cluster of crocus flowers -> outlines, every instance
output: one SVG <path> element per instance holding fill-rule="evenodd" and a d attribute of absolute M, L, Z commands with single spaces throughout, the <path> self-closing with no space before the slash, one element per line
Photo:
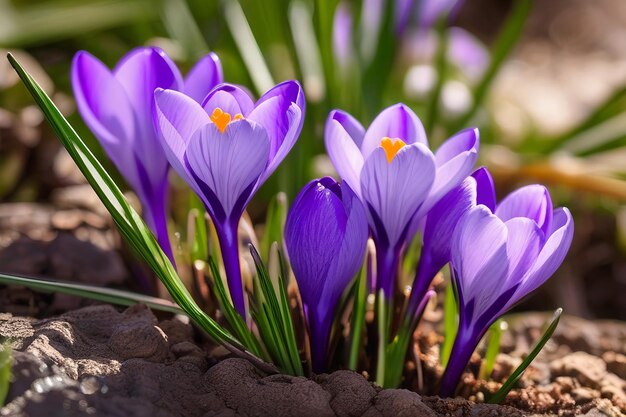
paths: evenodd
<path fill-rule="evenodd" d="M 360 201 L 351 189 L 345 183 L 341 185 L 331 178 L 326 177 L 311 182 L 302 189 L 291 208 L 287 218 L 285 232 L 285 243 L 302 298 L 304 311 L 310 339 L 313 370 L 317 372 L 327 371 L 329 341 L 338 303 L 342 295 L 362 265 L 368 234 L 368 229 L 365 211 Z"/>
<path fill-rule="evenodd" d="M 123 57 L 112 72 L 97 58 L 84 51 L 76 54 L 72 64 L 72 84 L 78 109 L 85 121 L 128 184 L 136 193 L 142 205 L 144 219 L 156 236 L 160 245 L 173 262 L 173 257 L 167 229 L 168 173 L 169 165 L 153 122 L 155 88 L 162 88 L 183 91 L 195 100 L 200 101 L 216 86 L 223 81 L 221 65 L 216 55 L 211 53 L 200 60 L 184 79 L 174 63 L 161 49 L 153 47 L 141 47 L 133 50 Z"/>
<path fill-rule="evenodd" d="M 305 102 L 301 87 L 296 81 L 287 81 L 271 89 L 255 102 L 245 90 L 234 85 L 223 84 L 212 90 L 201 104 L 182 92 L 168 89 L 157 89 L 155 93 L 155 119 L 162 138 L 166 156 L 172 166 L 201 199 L 214 223 L 219 241 L 230 293 L 234 306 L 242 316 L 246 317 L 246 308 L 239 257 L 239 245 L 237 235 L 239 221 L 248 203 L 257 190 L 274 171 L 293 146 L 301 130 L 304 118 Z"/>

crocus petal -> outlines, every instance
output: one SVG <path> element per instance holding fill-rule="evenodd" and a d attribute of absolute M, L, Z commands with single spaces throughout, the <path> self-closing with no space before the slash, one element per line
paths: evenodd
<path fill-rule="evenodd" d="M 404 104 L 399 103 L 385 109 L 376 117 L 365 133 L 361 149 L 364 159 L 367 159 L 374 150 L 379 147 L 381 141 L 385 136 L 394 139 L 400 139 L 407 144 L 419 143 L 428 145 L 425 131 L 421 122 L 415 113 Z"/>
<path fill-rule="evenodd" d="M 470 175 L 476 180 L 477 197 L 476 195 L 476 204 L 481 204 L 486 206 L 494 213 L 496 209 L 496 202 L 495 187 L 492 176 L 485 167 L 480 167 Z"/>
<path fill-rule="evenodd" d="M 252 110 L 254 106 L 253 100 L 245 90 L 238 86 L 224 83 L 214 89 L 207 95 L 202 103 L 203 108 L 208 114 L 212 114 L 215 109 L 219 108 L 223 111 L 230 114 L 233 119 L 236 114 L 241 114 L 246 117 Z"/>
<path fill-rule="evenodd" d="M 295 81 L 285 81 L 272 88 L 260 98 L 256 104 L 254 110 L 246 117 L 262 125 L 266 130 L 271 143 L 270 160 L 278 159 L 279 163 L 293 146 L 301 130 L 304 121 L 305 103 L 304 95 L 301 87 L 299 83 Z M 300 110 L 298 111 L 292 108 L 292 103 Z"/>
<path fill-rule="evenodd" d="M 332 110 L 329 115 L 328 120 L 332 119 L 337 121 L 349 135 L 359 149 L 362 147 L 363 139 L 365 134 L 365 130 L 363 126 L 352 116 L 344 111 L 338 110 Z"/>
<path fill-rule="evenodd" d="M 209 92 L 219 84 L 223 82 L 223 73 L 221 64 L 217 55 L 211 52 L 198 61 L 185 77 L 184 84 L 184 93 L 199 103 L 202 103 Z"/>
<path fill-rule="evenodd" d="M 394 27 L 396 35 L 401 35 L 404 31 L 410 20 L 410 19 L 414 12 L 416 1 L 414 0 L 396 0 L 394 4 Z"/>
<path fill-rule="evenodd" d="M 539 253 L 544 243 L 544 234 L 533 220 L 521 217 L 517 217 L 504 222 L 508 230 L 507 245 L 507 252 L 509 267 L 507 283 L 502 286 L 506 288 L 511 287 L 529 270 L 536 260 Z"/>
<path fill-rule="evenodd" d="M 493 291 L 493 287 L 504 281 L 508 271 L 508 262 L 506 246 L 507 228 L 503 222 L 489 211 L 485 206 L 479 205 L 472 209 L 462 217 L 453 234 L 451 251 L 453 268 L 455 272 L 455 281 L 459 289 L 459 294 L 465 307 L 471 306 L 471 311 L 466 311 L 470 316 L 468 320 L 479 315 L 489 307 L 490 301 L 499 294 Z"/>
<path fill-rule="evenodd" d="M 133 188 L 139 189 L 141 185 L 135 166 L 134 154 L 132 148 L 135 138 L 135 123 L 133 109 L 123 88 L 113 76 L 106 66 L 89 53 L 82 51 L 75 55 L 72 64 L 72 85 L 78 109 L 85 122 L 98 139 L 111 159 Z"/>
<path fill-rule="evenodd" d="M 333 20 L 332 42 L 334 58 L 342 70 L 346 69 L 352 61 L 354 57 L 353 44 L 353 18 L 349 3 L 345 1 L 341 1 L 336 7 Z"/>
<path fill-rule="evenodd" d="M 334 166 L 342 180 L 350 186 L 359 196 L 361 195 L 360 178 L 360 174 L 364 163 L 362 155 L 355 142 L 345 127 L 347 125 L 340 120 L 349 120 L 345 117 L 347 115 L 338 111 L 332 111 L 327 120 L 325 130 L 325 143 L 327 152 Z M 346 124 L 352 127 L 357 125 Z"/>
<path fill-rule="evenodd" d="M 522 298 L 532 292 L 550 278 L 562 263 L 571 245 L 574 231 L 574 225 L 572 217 L 567 208 L 559 208 L 554 210 L 553 217 L 552 228 L 549 236 L 537 258 L 535 263 L 525 275 L 520 286 L 506 308 L 515 304 Z"/>
<path fill-rule="evenodd" d="M 328 304 L 322 308 L 334 308 L 346 288 L 350 282 L 355 276 L 361 267 L 363 263 L 368 235 L 368 225 L 365 210 L 361 202 L 347 184 L 342 183 L 342 200 L 345 210 L 348 214 L 345 225 L 345 230 L 339 251 L 335 254 L 334 260 L 329 267 L 328 278 L 323 289 L 320 301 L 320 304 Z"/>
<path fill-rule="evenodd" d="M 210 123 L 209 117 L 199 104 L 185 94 L 176 91 L 157 89 L 154 94 L 155 98 L 155 124 L 160 134 L 163 148 L 169 162 L 175 170 L 194 190 L 197 194 L 201 195 L 200 189 L 188 171 L 184 161 L 184 155 L 191 137 L 199 128 Z"/>
<path fill-rule="evenodd" d="M 435 159 L 437 166 L 436 177 L 426 202 L 420 209 L 416 216 L 418 218 L 426 214 L 434 204 L 453 188 L 459 184 L 463 179 L 469 175 L 474 165 L 478 155 L 479 141 L 479 136 L 478 129 L 467 129 L 458 133 L 442 144 L 435 154 Z"/>
<path fill-rule="evenodd" d="M 422 0 L 420 5 L 419 16 L 420 29 L 429 29 L 442 15 L 447 14 L 451 15 L 455 14 L 463 0 Z"/>
<path fill-rule="evenodd" d="M 434 180 L 435 174 L 435 166 L 434 157 L 428 148 L 420 142 L 401 148 L 389 164 L 385 151 L 380 147 L 374 150 L 369 158 L 365 161 L 361 175 L 361 190 L 362 196 L 368 207 L 368 214 L 370 218 L 370 224 L 379 240 L 386 238 L 389 245 L 393 246 L 403 237 L 413 216 L 426 197 Z"/>
<path fill-rule="evenodd" d="M 548 191 L 543 185 L 528 185 L 513 192 L 500 202 L 495 212 L 496 215 L 504 221 L 506 221 L 514 217 L 526 217 L 534 220 L 545 233 L 549 231 L 551 226 L 553 210 L 551 199 Z"/>
<path fill-rule="evenodd" d="M 460 185 L 456 187 L 443 197 L 433 208 L 427 215 L 423 238 L 423 253 L 428 253 L 428 259 L 434 264 L 433 269 L 440 270 L 450 259 L 450 247 L 452 235 L 461 217 L 474 206 L 476 206 L 477 184 L 476 180 L 472 177 L 468 177 Z"/>
<path fill-rule="evenodd" d="M 241 210 L 236 215 L 241 215 L 254 186 L 258 178 L 266 167 L 269 148 L 269 141 L 266 133 L 262 126 L 245 120 L 239 120 L 228 125 L 223 133 L 213 124 L 208 124 L 197 130 L 190 140 L 185 155 L 190 171 L 213 192 L 227 216 L 233 213 L 234 209 Z"/>

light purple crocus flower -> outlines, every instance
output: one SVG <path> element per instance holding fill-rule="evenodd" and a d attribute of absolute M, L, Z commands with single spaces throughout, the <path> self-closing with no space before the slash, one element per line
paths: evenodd
<path fill-rule="evenodd" d="M 461 218 L 452 236 L 451 253 L 452 279 L 458 296 L 457 303 L 459 307 L 459 326 L 448 365 L 443 376 L 440 393 L 442 397 L 453 396 L 459 380 L 475 348 L 490 325 L 522 299 L 541 285 L 556 271 L 565 257 L 571 243 L 574 229 L 571 215 L 567 208 L 553 209 L 548 191 L 541 185 L 530 185 L 513 192 L 498 205 L 495 211 L 482 204 L 472 208 Z"/>
<path fill-rule="evenodd" d="M 174 90 L 157 89 L 154 95 L 156 103 L 155 121 L 163 137 L 163 146 L 169 162 L 177 172 L 201 198 L 216 227 L 232 300 L 239 313 L 245 318 L 245 304 L 239 259 L 237 232 L 239 221 L 248 203 L 257 190 L 274 171 L 293 146 L 301 130 L 304 118 L 305 101 L 301 86 L 296 81 L 286 81 L 269 90 L 255 103 L 247 92 L 234 85 L 222 84 L 210 92 L 200 105 L 193 98 Z"/>
<path fill-rule="evenodd" d="M 72 83 L 78 109 L 84 120 L 128 184 L 136 193 L 142 205 L 144 219 L 157 238 L 160 245 L 173 262 L 173 257 L 167 230 L 168 171 L 169 165 L 153 125 L 154 91 L 157 87 L 184 91 L 196 100 L 202 100 L 214 86 L 222 82 L 222 68 L 216 54 L 210 53 L 196 64 L 185 79 L 171 59 L 161 49 L 153 47 L 141 47 L 133 50 L 123 57 L 112 72 L 100 61 L 89 53 L 82 51 L 75 55 L 72 65 Z"/>
<path fill-rule="evenodd" d="M 448 140 L 433 154 L 428 147 L 424 128 L 415 113 L 403 104 L 397 104 L 382 111 L 366 131 L 357 120 L 348 114 L 338 110 L 331 112 L 326 124 L 325 139 L 327 151 L 339 175 L 355 192 L 365 205 L 371 230 L 376 246 L 377 265 L 376 290 L 382 290 L 388 301 L 393 297 L 395 280 L 401 253 L 406 242 L 411 240 L 419 227 L 420 221 L 430 208 L 470 173 L 477 157 L 479 143 L 478 130 L 468 129 L 460 132 Z"/>
<path fill-rule="evenodd" d="M 434 277 L 451 260 L 451 239 L 456 226 L 463 215 L 478 204 L 482 204 L 495 211 L 495 190 L 492 177 L 484 166 L 475 171 L 460 184 L 447 193 L 429 212 L 426 218 L 423 234 L 423 242 L 419 261 L 407 309 L 410 312 L 414 311 L 424 297 Z"/>
<path fill-rule="evenodd" d="M 293 204 L 287 217 L 285 229 L 285 242 L 290 260 L 302 299 L 310 337 L 313 370 L 318 373 L 326 370 L 331 329 L 339 300 L 349 283 L 355 276 L 363 262 L 368 234 L 368 229 L 365 211 L 360 201 L 351 189 L 345 183 L 340 186 L 333 178 L 326 177 L 311 182 L 302 189 Z"/>

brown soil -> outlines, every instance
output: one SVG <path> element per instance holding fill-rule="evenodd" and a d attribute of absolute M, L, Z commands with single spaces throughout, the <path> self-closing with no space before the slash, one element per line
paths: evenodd
<path fill-rule="evenodd" d="M 593 324 L 582 320 L 565 318 L 552 346 L 539 358 L 521 381 L 522 388 L 509 395 L 506 403 L 515 407 L 480 404 L 485 395 L 497 388 L 498 382 L 476 382 L 469 372 L 460 391 L 477 401 L 422 396 L 408 390 L 380 390 L 356 372 L 340 371 L 310 379 L 283 375 L 264 376 L 245 360 L 229 358 L 222 349 L 198 344 L 192 327 L 180 319 L 158 321 L 148 309 L 139 305 L 120 312 L 109 306 L 92 306 L 70 312 L 58 317 L 40 320 L 0 314 L 0 337 L 11 339 L 14 350 L 14 376 L 6 406 L 0 410 L 0 415 L 31 416 L 74 416 L 91 415 L 114 416 L 278 416 L 300 415 L 323 416 L 395 416 L 399 415 L 434 416 L 517 416 L 539 414 L 558 415 L 619 416 L 625 411 L 624 394 L 626 325 L 614 323 Z M 494 381 L 501 381 L 520 357 L 515 348 L 524 349 L 523 339 L 533 337 L 533 323 L 541 323 L 543 317 L 527 314 L 523 319 L 513 323 L 509 338 L 504 340 L 503 351 L 493 374 Z M 432 335 L 420 339 L 425 380 L 441 371 L 432 364 L 438 341 Z M 578 328 L 580 336 L 585 328 L 598 329 L 585 348 L 598 356 L 582 352 L 565 353 L 585 346 L 567 345 L 579 336 L 566 340 L 569 330 Z"/>

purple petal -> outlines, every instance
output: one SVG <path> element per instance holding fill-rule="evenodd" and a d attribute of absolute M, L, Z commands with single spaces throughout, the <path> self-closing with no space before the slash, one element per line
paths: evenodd
<path fill-rule="evenodd" d="M 339 110 L 334 110 L 330 112 L 328 120 L 333 119 L 337 121 L 349 135 L 359 149 L 362 147 L 363 139 L 365 134 L 365 130 L 358 120 L 349 114 L 343 111 Z"/>
<path fill-rule="evenodd" d="M 504 222 L 508 229 L 507 246 L 507 254 L 509 261 L 509 269 L 507 283 L 501 285 L 506 289 L 512 287 L 520 282 L 524 275 L 531 267 L 535 262 L 544 242 L 544 234 L 533 220 L 526 218 L 517 217 Z"/>
<path fill-rule="evenodd" d="M 195 181 L 187 170 L 184 161 L 184 155 L 190 140 L 194 133 L 203 126 L 211 123 L 209 117 L 199 104 L 190 97 L 178 91 L 157 89 L 155 93 L 155 124 L 160 135 L 162 146 L 169 162 L 176 171 L 194 190 L 197 194 L 202 195 Z"/>
<path fill-rule="evenodd" d="M 326 123 L 325 134 L 325 143 L 328 154 L 342 180 L 346 183 L 360 196 L 360 175 L 364 161 L 361 153 L 353 139 L 345 128 L 346 124 L 341 123 L 340 120 L 345 118 L 346 114 L 336 111 L 332 111 L 329 116 Z M 348 124 L 350 127 L 355 126 Z"/>
<path fill-rule="evenodd" d="M 72 85 L 78 109 L 86 124 L 98 139 L 108 155 L 132 187 L 137 190 L 141 188 L 141 183 L 139 179 L 134 156 L 133 145 L 135 138 L 135 129 L 134 112 L 125 91 L 105 66 L 96 58 L 87 52 L 81 51 L 76 54 L 72 63 Z"/>
<path fill-rule="evenodd" d="M 486 167 L 480 167 L 470 175 L 476 180 L 477 186 L 476 185 L 477 191 L 476 204 L 482 204 L 489 208 L 494 213 L 496 209 L 496 203 L 495 186 L 491 175 Z"/>
<path fill-rule="evenodd" d="M 504 223 L 484 206 L 476 206 L 460 219 L 453 235 L 451 251 L 453 267 L 460 297 L 465 307 L 472 304 L 472 311 L 466 313 L 474 318 L 479 317 L 481 312 L 486 311 L 492 301 L 496 299 L 499 293 L 494 291 L 494 287 L 505 280 L 508 272 L 508 260 L 506 248 L 507 229 Z"/>
<path fill-rule="evenodd" d="M 567 208 L 559 208 L 554 210 L 552 226 L 549 236 L 537 258 L 535 263 L 525 276 L 521 285 L 508 305 L 507 308 L 511 306 L 537 288 L 553 275 L 564 260 L 573 240 L 574 226 L 572 216 Z"/>
<path fill-rule="evenodd" d="M 379 147 L 365 161 L 361 175 L 361 191 L 363 199 L 367 202 L 371 226 L 376 229 L 376 215 L 385 230 L 376 230 L 377 238 L 382 239 L 386 236 L 390 248 L 405 236 L 409 224 L 415 213 L 427 196 L 435 176 L 435 164 L 433 155 L 427 147 L 419 142 L 401 148 L 389 164 L 385 151 Z"/>
<path fill-rule="evenodd" d="M 400 139 L 407 144 L 419 143 L 427 145 L 426 133 L 421 122 L 415 113 L 405 105 L 400 103 L 387 108 L 378 115 L 366 131 L 361 148 L 362 155 L 366 160 L 372 152 L 379 147 L 381 141 L 384 137 L 388 137 L 392 139 Z"/>
<path fill-rule="evenodd" d="M 468 177 L 457 187 L 456 187 L 443 197 L 432 209 L 427 216 L 426 221 L 423 238 L 423 246 L 422 253 L 428 254 L 427 257 L 433 264 L 433 270 L 440 270 L 446 263 L 450 261 L 450 248 L 452 236 L 456 226 L 463 215 L 476 205 L 477 187 L 476 180 L 472 177 Z"/>
<path fill-rule="evenodd" d="M 394 9 L 395 33 L 400 36 L 404 31 L 410 20 L 410 18 L 413 14 L 415 9 L 416 4 L 416 0 L 396 0 L 394 4 Z"/>
<path fill-rule="evenodd" d="M 454 14 L 458 9 L 462 3 L 462 0 L 422 0 L 419 12 L 419 21 L 421 30 L 428 29 L 435 24 L 442 15 L 449 14 Z"/>
<path fill-rule="evenodd" d="M 534 220 L 545 233 L 549 231 L 551 226 L 553 210 L 551 199 L 548 191 L 543 185 L 528 185 L 517 190 L 508 195 L 498 206 L 494 213 L 504 221 L 508 220 L 515 217 L 526 217 Z"/>
<path fill-rule="evenodd" d="M 220 83 L 223 83 L 223 73 L 221 64 L 219 58 L 215 53 L 211 52 L 198 61 L 189 72 L 184 81 L 184 92 L 189 96 L 199 103 L 202 103 L 209 92 Z"/>
<path fill-rule="evenodd" d="M 450 60 L 472 81 L 477 81 L 483 75 L 489 64 L 490 56 L 488 51 L 484 44 L 471 34 L 463 29 L 456 27 L 449 28 L 449 44 L 448 55 Z"/>
<path fill-rule="evenodd" d="M 212 90 L 210 92 L 204 99 L 202 106 L 210 116 L 217 107 L 234 117 L 237 113 L 247 117 L 254 107 L 253 101 L 250 95 L 242 88 L 238 86 L 224 83 Z"/>
<path fill-rule="evenodd" d="M 246 118 L 261 124 L 266 130 L 271 143 L 268 169 L 264 175 L 263 180 L 270 176 L 294 145 L 300 133 L 304 122 L 305 104 L 304 94 L 299 83 L 295 81 L 286 81 L 276 86 L 263 95 L 255 105 L 254 109 Z"/>
<path fill-rule="evenodd" d="M 269 141 L 266 133 L 262 126 L 246 120 L 239 120 L 228 125 L 222 134 L 213 123 L 201 127 L 190 139 L 185 155 L 190 170 L 213 191 L 227 216 L 232 214 L 234 208 L 241 199 L 247 200 L 252 197 L 249 193 L 266 166 L 269 149 Z"/>
<path fill-rule="evenodd" d="M 479 136 L 478 129 L 467 129 L 458 133 L 442 144 L 435 154 L 435 159 L 437 167 L 436 177 L 427 200 L 416 215 L 417 218 L 421 217 L 427 213 L 434 204 L 453 188 L 469 175 L 474 165 L 477 158 L 479 145 Z"/>

